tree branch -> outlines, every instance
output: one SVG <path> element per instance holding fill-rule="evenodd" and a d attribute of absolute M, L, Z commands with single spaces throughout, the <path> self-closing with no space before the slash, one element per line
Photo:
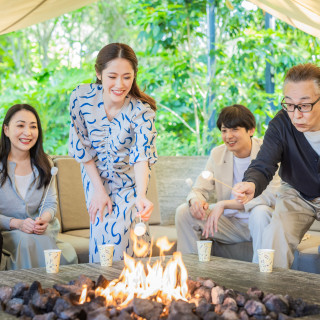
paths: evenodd
<path fill-rule="evenodd" d="M 164 105 L 160 104 L 157 104 L 162 108 L 163 108 L 171 113 L 179 119 L 192 133 L 196 133 L 196 132 L 182 117 L 174 111 L 168 107 Z"/>

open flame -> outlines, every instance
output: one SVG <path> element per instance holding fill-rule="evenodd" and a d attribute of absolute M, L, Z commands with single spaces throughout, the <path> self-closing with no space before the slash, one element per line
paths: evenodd
<path fill-rule="evenodd" d="M 81 295 L 79 300 L 79 304 L 83 304 L 86 300 L 87 294 L 87 285 L 83 285 L 83 287 Z"/>
<path fill-rule="evenodd" d="M 160 249 L 160 257 L 151 267 L 150 260 L 145 266 L 141 261 L 137 261 L 124 253 L 124 267 L 118 279 L 111 281 L 106 288 L 98 287 L 95 291 L 95 296 L 103 296 L 106 300 L 106 305 L 116 304 L 122 306 L 126 306 L 134 297 L 147 299 L 145 298 L 153 299 L 159 302 L 166 304 L 173 300 L 183 300 L 187 301 L 189 297 L 187 282 L 188 276 L 187 270 L 182 260 L 182 256 L 180 252 L 175 252 L 170 260 L 163 266 L 164 259 L 163 252 L 170 250 L 174 243 L 170 243 L 166 237 L 158 239 L 156 244 Z M 84 287 L 79 303 L 84 303 L 86 300 L 87 289 Z M 143 249 L 148 250 L 145 246 L 139 246 L 139 256 L 142 256 Z"/>

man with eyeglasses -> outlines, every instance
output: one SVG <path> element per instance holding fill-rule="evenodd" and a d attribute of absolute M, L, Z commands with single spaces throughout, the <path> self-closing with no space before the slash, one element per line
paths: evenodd
<path fill-rule="evenodd" d="M 279 111 L 269 125 L 264 138 L 263 144 L 256 159 L 252 161 L 244 176 L 243 181 L 234 186 L 234 194 L 241 203 L 245 203 L 261 194 L 271 180 L 280 162 L 280 168 L 279 172 L 282 182 L 276 201 L 275 210 L 270 223 L 265 229 L 263 233 L 262 248 L 275 249 L 274 265 L 278 267 L 290 268 L 294 258 L 294 252 L 304 235 L 315 219 L 320 220 L 320 93 L 320 68 L 316 65 L 309 63 L 295 66 L 288 71 L 284 83 L 284 97 L 281 103 L 283 110 Z"/>

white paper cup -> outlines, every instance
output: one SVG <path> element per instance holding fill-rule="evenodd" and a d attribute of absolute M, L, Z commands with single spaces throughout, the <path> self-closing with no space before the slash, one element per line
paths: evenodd
<path fill-rule="evenodd" d="M 208 240 L 200 240 L 202 241 L 197 241 L 197 244 L 199 261 L 206 262 L 206 261 L 210 261 L 211 253 L 212 241 Z"/>
<path fill-rule="evenodd" d="M 103 245 L 98 245 L 98 246 L 100 261 L 101 266 L 112 266 L 113 256 L 114 248 L 114 244 L 105 244 Z"/>
<path fill-rule="evenodd" d="M 46 272 L 49 273 L 58 273 L 59 271 L 60 260 L 61 254 L 61 250 L 57 249 L 46 249 L 48 250 L 44 250 L 45 259 L 46 267 Z"/>
<path fill-rule="evenodd" d="M 260 272 L 272 272 L 273 266 L 274 254 L 275 250 L 271 249 L 259 249 L 258 252 L 259 264 Z"/>

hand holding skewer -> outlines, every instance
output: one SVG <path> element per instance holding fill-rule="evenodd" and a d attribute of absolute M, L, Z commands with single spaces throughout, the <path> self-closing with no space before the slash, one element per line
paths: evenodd
<path fill-rule="evenodd" d="M 135 225 L 134 230 L 135 235 L 140 236 L 144 235 L 147 229 L 146 225 L 145 224 L 142 220 L 148 221 L 151 215 L 153 208 L 153 203 L 150 201 L 145 197 L 137 197 L 136 204 L 138 211 L 140 222 Z"/>
<path fill-rule="evenodd" d="M 243 204 L 245 204 L 251 200 L 252 199 L 253 199 L 255 192 L 255 184 L 252 182 L 240 182 L 235 185 L 233 189 L 233 194 L 235 195 L 235 199 L 239 202 Z"/>
<path fill-rule="evenodd" d="M 255 191 L 255 187 L 254 183 L 250 182 L 242 182 L 238 183 L 233 187 L 232 187 L 217 179 L 213 177 L 213 176 L 212 172 L 208 171 L 203 171 L 201 175 L 205 179 L 210 180 L 214 180 L 219 183 L 232 190 L 232 192 L 235 196 L 235 199 L 239 202 L 243 204 L 245 204 L 252 199 Z"/>

